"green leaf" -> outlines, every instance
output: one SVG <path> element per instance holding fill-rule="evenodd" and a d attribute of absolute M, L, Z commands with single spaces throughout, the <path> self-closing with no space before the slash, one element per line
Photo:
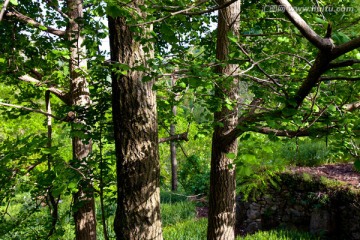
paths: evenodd
<path fill-rule="evenodd" d="M 329 23 L 328 22 L 320 18 L 316 17 L 315 16 L 315 21 L 318 23 L 325 24 Z"/>
<path fill-rule="evenodd" d="M 184 82 L 180 82 L 179 85 L 181 88 L 186 88 L 186 84 Z"/>
<path fill-rule="evenodd" d="M 329 105 L 328 110 L 331 112 L 335 112 L 336 111 L 336 107 L 333 105 Z"/>
<path fill-rule="evenodd" d="M 18 1 L 16 0 L 10 0 L 10 2 L 11 4 L 16 6 L 17 4 L 18 6 Z"/>
<path fill-rule="evenodd" d="M 253 174 L 253 170 L 249 167 L 242 166 L 238 168 L 238 176 L 247 177 Z"/>
<path fill-rule="evenodd" d="M 40 25 L 39 28 L 41 30 L 46 31 L 48 29 L 44 26 Z"/>
<path fill-rule="evenodd" d="M 251 154 L 243 154 L 241 157 L 244 161 L 248 163 L 252 163 L 256 162 L 256 156 Z"/>
<path fill-rule="evenodd" d="M 77 183 L 75 182 L 70 182 L 68 185 L 68 189 L 72 192 L 77 192 L 78 188 L 77 190 Z"/>
<path fill-rule="evenodd" d="M 6 60 L 4 58 L 0 58 L 0 63 L 4 63 Z"/>
<path fill-rule="evenodd" d="M 226 154 L 227 158 L 231 159 L 235 159 L 236 158 L 236 154 L 234 153 L 228 153 Z"/>

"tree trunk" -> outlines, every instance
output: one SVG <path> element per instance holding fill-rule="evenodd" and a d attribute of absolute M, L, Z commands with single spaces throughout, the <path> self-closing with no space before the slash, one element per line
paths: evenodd
<path fill-rule="evenodd" d="M 235 166 L 233 162 L 233 158 L 228 156 L 229 153 L 237 154 L 237 139 L 226 139 L 228 133 L 235 129 L 238 123 L 238 108 L 236 103 L 238 99 L 238 79 L 231 77 L 227 77 L 222 79 L 220 83 L 215 86 L 215 96 L 223 101 L 227 98 L 234 103 L 232 107 L 223 106 L 219 112 L 215 112 L 214 116 L 215 126 L 212 141 L 211 171 L 210 176 L 209 212 L 208 223 L 208 239 L 217 239 L 232 240 L 235 236 L 234 230 L 235 222 L 235 195 L 236 191 L 235 172 Z M 223 62 L 228 59 L 229 46 L 228 33 L 232 31 L 235 36 L 238 35 L 239 27 L 240 1 L 237 1 L 226 8 L 219 11 L 216 55 L 217 59 Z M 236 74 L 237 66 L 230 64 L 226 66 L 218 66 L 215 70 L 219 75 L 228 76 Z M 218 0 L 217 3 L 220 6 L 228 1 L 222 0 Z"/>
<path fill-rule="evenodd" d="M 153 81 L 142 82 L 143 72 L 133 70 L 124 75 L 112 71 L 113 117 L 115 136 L 115 145 L 117 161 L 117 190 L 118 194 L 117 207 L 114 224 L 117 239 L 162 239 L 160 212 L 159 166 L 156 97 L 155 93 L 152 89 Z M 135 35 L 126 24 L 126 19 L 122 17 L 109 17 L 109 23 L 111 58 L 112 62 L 126 64 L 132 67 L 146 64 L 146 55 L 143 50 L 144 46 L 135 40 Z M 133 8 L 143 4 L 139 1 L 133 1 Z M 142 28 L 142 36 L 146 35 L 146 29 Z M 153 49 L 149 43 L 148 49 Z"/>
<path fill-rule="evenodd" d="M 177 177 L 177 168 L 176 149 L 176 143 L 173 141 L 171 141 L 170 144 L 170 149 L 171 167 L 171 172 L 172 176 L 171 181 L 171 187 L 172 191 L 177 191 L 178 180 Z M 171 136 L 175 135 L 175 126 L 176 125 L 172 124 L 170 126 L 170 134 Z M 175 105 L 171 107 L 173 108 L 172 109 L 173 114 L 175 117 L 177 113 L 177 109 Z M 173 77 L 171 80 L 171 87 L 173 87 L 175 85 L 176 79 Z"/>
<path fill-rule="evenodd" d="M 177 179 L 177 168 L 176 149 L 176 143 L 173 141 L 171 141 L 170 144 L 170 149 L 171 167 L 171 177 L 172 175 L 171 182 L 171 187 L 172 191 L 177 191 L 178 180 Z M 175 126 L 176 125 L 172 124 L 170 126 L 170 134 L 171 136 L 175 135 Z M 173 106 L 173 113 L 177 114 L 176 113 L 176 106 Z"/>
<path fill-rule="evenodd" d="M 81 172 L 85 177 L 80 182 L 78 186 L 78 192 L 73 194 L 74 208 L 75 233 L 77 240 L 96 240 L 96 228 L 95 205 L 92 183 L 91 182 L 91 173 L 87 165 L 86 159 L 91 151 L 92 145 L 91 140 L 87 139 L 82 139 L 78 137 L 72 137 L 73 158 L 72 165 Z M 83 4 L 82 0 L 67 0 L 68 11 L 68 15 L 70 19 L 67 29 L 67 40 L 73 42 L 73 44 L 70 48 L 70 59 L 69 63 L 70 75 L 70 99 L 72 105 L 75 106 L 81 107 L 85 110 L 90 104 L 90 97 L 88 85 L 84 72 L 87 66 L 87 62 L 84 57 L 86 52 L 85 46 L 83 46 L 84 37 L 80 34 L 81 30 L 81 23 L 83 20 Z M 75 120 L 77 124 L 81 124 L 85 127 L 86 123 L 84 119 L 80 117 Z"/>

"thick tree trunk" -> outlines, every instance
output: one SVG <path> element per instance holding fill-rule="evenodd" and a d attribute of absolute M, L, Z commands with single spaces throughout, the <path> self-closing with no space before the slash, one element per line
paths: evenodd
<path fill-rule="evenodd" d="M 225 106 L 218 112 L 214 114 L 215 127 L 212 140 L 212 151 L 211 162 L 210 185 L 209 206 L 208 229 L 208 239 L 217 239 L 232 240 L 235 236 L 234 232 L 235 220 L 235 192 L 236 188 L 235 177 L 235 166 L 232 158 L 227 157 L 229 153 L 237 154 L 237 139 L 225 139 L 228 133 L 235 129 L 238 123 L 238 108 L 236 103 L 238 99 L 238 82 L 237 78 L 227 77 L 220 83 L 215 86 L 215 93 L 216 97 L 222 100 L 228 98 L 235 103 L 230 109 Z M 228 7 L 219 11 L 218 22 L 217 45 L 217 58 L 221 61 L 228 59 L 229 46 L 228 33 L 231 32 L 238 36 L 239 26 L 240 2 L 239 0 Z M 224 67 L 220 66 L 215 71 L 221 75 L 229 76 L 236 74 L 237 66 L 230 64 Z M 218 5 L 222 5 L 227 1 L 221 0 L 217 0 Z"/>
<path fill-rule="evenodd" d="M 86 159 L 91 151 L 92 145 L 91 140 L 87 139 L 81 139 L 78 137 L 73 137 L 72 141 L 73 155 L 73 160 L 71 164 L 82 173 L 86 177 L 78 184 L 78 192 L 73 194 L 74 206 L 74 210 L 75 232 L 77 240 L 96 240 L 96 228 L 95 205 L 92 183 L 91 182 L 91 173 L 87 166 Z M 68 11 L 68 15 L 70 19 L 67 29 L 67 39 L 74 43 L 70 48 L 70 61 L 69 65 L 70 71 L 70 101 L 73 106 L 83 107 L 85 110 L 90 104 L 90 97 L 88 85 L 84 72 L 87 66 L 87 62 L 85 58 L 86 49 L 83 45 L 84 37 L 80 34 L 82 29 L 80 24 L 83 19 L 83 4 L 82 0 L 67 0 Z M 86 122 L 80 117 L 74 121 L 80 124 L 86 125 Z"/>
<path fill-rule="evenodd" d="M 117 74 L 114 70 L 112 76 L 113 104 L 113 117 L 115 137 L 117 164 L 117 178 L 118 194 L 117 209 L 114 224 L 117 239 L 162 239 L 160 212 L 159 168 L 156 100 L 155 93 L 152 89 L 153 81 L 142 82 L 143 73 L 138 71 L 131 71 L 126 75 Z M 109 17 L 110 45 L 112 62 L 117 62 L 131 66 L 146 64 L 143 46 L 135 40 L 134 34 L 126 24 L 125 18 L 119 17 L 115 18 Z M 135 8 L 143 3 L 137 1 L 133 1 Z M 147 32 L 143 29 L 142 37 Z M 152 45 L 147 47 L 152 50 Z"/>

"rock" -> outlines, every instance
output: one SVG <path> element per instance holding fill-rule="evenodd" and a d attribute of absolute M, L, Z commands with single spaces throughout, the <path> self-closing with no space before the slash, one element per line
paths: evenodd
<path fill-rule="evenodd" d="M 327 233 L 331 231 L 331 216 L 329 212 L 325 210 L 321 209 L 315 209 L 311 214 L 310 223 L 310 227 L 309 225 L 310 231 L 310 232 L 314 234 L 321 233 Z"/>
<path fill-rule="evenodd" d="M 251 234 L 259 230 L 260 228 L 258 222 L 253 222 L 249 224 L 246 229 L 246 232 Z"/>

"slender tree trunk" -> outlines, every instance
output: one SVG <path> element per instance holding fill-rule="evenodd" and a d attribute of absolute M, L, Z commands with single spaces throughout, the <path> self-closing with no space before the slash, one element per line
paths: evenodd
<path fill-rule="evenodd" d="M 115 136 L 115 145 L 117 161 L 117 190 L 118 194 L 117 207 L 114 224 L 117 239 L 162 239 L 160 212 L 159 168 L 156 99 L 155 93 L 152 89 L 153 81 L 142 82 L 143 73 L 138 71 L 130 71 L 125 75 L 117 74 L 115 70 L 112 74 L 113 108 L 113 117 Z M 135 35 L 126 24 L 126 19 L 122 17 L 109 17 L 109 23 L 111 58 L 112 62 L 126 64 L 132 67 L 146 64 L 146 55 L 143 49 L 143 45 L 135 40 Z M 132 2 L 134 9 L 144 3 L 136 0 Z M 143 28 L 142 37 L 146 34 L 147 29 Z M 148 49 L 153 49 L 149 43 Z"/>
<path fill-rule="evenodd" d="M 170 144 L 170 149 L 171 167 L 171 177 L 172 175 L 171 182 L 171 187 L 172 191 L 177 191 L 178 180 L 177 179 L 177 168 L 176 149 L 176 143 L 173 141 L 171 141 Z M 171 136 L 175 135 L 175 126 L 176 125 L 172 124 L 170 126 L 170 134 Z M 176 106 L 173 107 L 173 112 L 177 113 L 176 112 Z"/>
<path fill-rule="evenodd" d="M 78 169 L 85 177 L 79 183 L 77 192 L 73 194 L 74 208 L 75 233 L 77 240 L 96 240 L 96 229 L 95 206 L 92 183 L 91 182 L 91 173 L 87 165 L 86 159 L 91 151 L 92 145 L 91 140 L 87 139 L 82 139 L 78 137 L 73 137 L 72 141 L 73 155 L 73 159 L 72 163 L 73 167 Z M 70 91 L 71 105 L 81 107 L 84 109 L 90 105 L 90 97 L 88 85 L 84 72 L 87 67 L 87 62 L 84 57 L 86 52 L 85 46 L 83 46 L 84 37 L 81 34 L 81 23 L 83 20 L 83 4 L 82 0 L 68 0 L 67 2 L 69 21 L 67 29 L 67 40 L 72 42 L 72 46 L 70 48 L 70 61 L 69 65 L 70 73 Z M 85 129 L 86 124 L 85 120 L 80 117 L 75 121 L 79 124 L 82 124 Z"/>
<path fill-rule="evenodd" d="M 224 67 L 222 66 L 217 67 L 215 71 L 221 75 L 230 77 L 223 78 L 221 82 L 215 86 L 215 93 L 216 97 L 224 101 L 226 97 L 235 103 L 230 109 L 225 106 L 218 112 L 214 114 L 215 127 L 212 140 L 212 151 L 211 162 L 210 185 L 209 208 L 208 229 L 208 239 L 215 239 L 232 240 L 235 236 L 234 232 L 235 220 L 235 192 L 236 188 L 235 175 L 235 166 L 232 158 L 227 157 L 229 153 L 237 154 L 237 139 L 226 139 L 227 133 L 236 128 L 238 121 L 238 108 L 236 103 L 238 99 L 238 80 L 230 76 L 236 73 L 238 66 L 230 64 Z M 234 35 L 238 35 L 239 27 L 240 1 L 237 1 L 226 8 L 219 11 L 216 55 L 218 60 L 223 61 L 228 59 L 229 46 L 228 33 L 232 31 Z M 222 5 L 228 0 L 217 0 L 218 5 Z"/>
<path fill-rule="evenodd" d="M 171 171 L 172 175 L 171 182 L 171 187 L 172 191 L 177 191 L 178 180 L 177 175 L 177 168 L 176 149 L 176 142 L 172 141 L 170 143 L 170 149 L 171 167 Z M 170 126 L 170 134 L 171 136 L 175 135 L 175 126 L 176 125 L 172 124 Z M 171 107 L 173 108 L 172 109 L 173 114 L 175 117 L 177 113 L 177 109 L 175 105 Z M 176 79 L 173 77 L 171 80 L 171 86 L 173 87 L 175 85 Z"/>

